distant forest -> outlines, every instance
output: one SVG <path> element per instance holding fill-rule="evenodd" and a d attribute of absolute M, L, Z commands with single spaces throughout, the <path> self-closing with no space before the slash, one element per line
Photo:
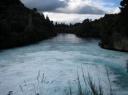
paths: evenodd
<path fill-rule="evenodd" d="M 89 19 L 85 19 L 82 23 L 70 24 L 71 25 L 54 23 L 53 22 L 49 20 L 49 18 L 44 16 L 42 13 L 38 13 L 38 11 L 35 7 L 34 9 L 29 9 L 24 6 L 20 1 L 21 0 L 1 0 L 0 3 L 0 11 L 1 9 L 0 18 L 0 48 L 2 49 L 26 45 L 40 41 L 46 39 L 56 36 L 59 33 L 71 33 L 75 34 L 79 37 L 84 38 L 96 38 L 102 40 L 99 44 L 101 47 L 120 51 L 128 51 L 128 0 L 122 0 L 120 4 L 120 8 L 121 12 L 117 14 L 105 14 L 105 16 L 97 20 L 93 21 Z"/>

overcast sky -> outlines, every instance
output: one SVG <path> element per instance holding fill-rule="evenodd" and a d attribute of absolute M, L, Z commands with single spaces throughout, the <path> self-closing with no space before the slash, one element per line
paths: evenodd
<path fill-rule="evenodd" d="M 88 18 L 92 19 L 96 19 L 101 17 L 106 13 L 118 13 L 119 11 L 119 7 L 118 9 L 121 0 L 21 0 L 27 7 L 32 8 L 37 8 L 39 11 L 44 13 L 44 14 L 49 16 L 51 20 L 59 22 L 63 22 L 70 23 L 80 22 L 85 19 Z"/>

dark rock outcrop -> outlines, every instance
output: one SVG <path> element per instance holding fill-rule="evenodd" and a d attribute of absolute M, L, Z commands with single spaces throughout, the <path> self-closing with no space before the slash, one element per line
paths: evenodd
<path fill-rule="evenodd" d="M 103 39 L 100 44 L 101 46 L 102 47 L 108 49 L 120 51 L 125 51 L 126 52 L 127 51 L 128 53 L 128 36 L 124 36 L 120 34 L 117 33 L 113 34 L 108 38 L 110 39 L 109 41 L 107 37 L 105 42 Z"/>

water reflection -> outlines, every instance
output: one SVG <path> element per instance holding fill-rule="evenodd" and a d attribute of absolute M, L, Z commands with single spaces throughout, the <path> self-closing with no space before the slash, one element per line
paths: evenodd
<path fill-rule="evenodd" d="M 73 43 L 79 43 L 84 42 L 84 40 L 80 38 L 79 39 L 76 35 L 72 34 L 66 34 L 62 33 L 64 34 L 60 34 L 51 41 L 60 42 Z"/>

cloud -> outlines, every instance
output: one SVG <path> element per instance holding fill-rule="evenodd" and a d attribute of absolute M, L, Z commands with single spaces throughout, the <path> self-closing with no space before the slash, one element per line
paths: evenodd
<path fill-rule="evenodd" d="M 94 20 L 92 19 L 97 19 L 104 16 L 105 13 L 113 14 L 115 13 L 119 13 L 120 11 L 119 7 L 118 9 L 120 2 L 120 0 L 21 0 L 27 7 L 32 8 L 37 8 L 40 12 L 44 12 L 44 14 L 49 16 L 51 20 L 56 21 L 54 22 L 59 22 L 72 23 L 81 22 L 85 19 L 88 18 Z"/>
<path fill-rule="evenodd" d="M 80 6 L 76 8 L 71 9 L 63 8 L 59 8 L 53 11 L 56 12 L 61 13 L 65 13 L 74 14 L 72 13 L 77 14 L 105 14 L 105 11 L 102 10 L 96 7 L 91 6 L 87 5 L 81 7 Z"/>
<path fill-rule="evenodd" d="M 66 24 L 73 23 L 77 23 L 81 22 L 86 19 L 89 18 L 87 19 L 92 19 L 93 20 L 98 19 L 104 16 L 105 15 L 101 15 L 89 14 L 70 14 L 66 13 L 68 14 L 64 13 L 60 13 L 48 12 L 44 12 L 44 15 L 47 16 L 48 15 L 50 19 L 51 20 L 55 22 L 64 23 L 68 23 Z"/>
<path fill-rule="evenodd" d="M 21 0 L 27 7 L 32 8 L 36 8 L 40 11 L 48 12 L 52 12 L 67 13 L 82 14 L 102 14 L 116 12 L 120 12 L 116 10 L 116 11 L 113 10 L 118 8 L 117 7 L 119 4 L 120 0 Z"/>
<path fill-rule="evenodd" d="M 93 4 L 89 1 L 93 1 L 91 0 L 21 0 L 27 7 L 32 8 L 36 8 L 40 11 L 51 12 L 68 13 L 83 14 L 101 14 L 106 13 L 97 6 L 91 5 Z"/>
<path fill-rule="evenodd" d="M 92 5 L 100 7 L 98 8 L 101 9 L 105 11 L 105 13 L 109 14 L 113 14 L 118 13 L 121 11 L 119 10 L 120 2 L 122 0 L 91 0 Z"/>
<path fill-rule="evenodd" d="M 55 10 L 58 12 L 69 13 L 84 14 L 105 14 L 105 11 L 100 8 L 101 4 L 100 6 L 100 3 L 96 3 L 95 1 L 95 4 L 93 4 L 94 0 L 68 0 L 67 5 L 65 8 L 59 8 Z"/>
<path fill-rule="evenodd" d="M 120 12 L 120 8 L 116 7 L 115 7 L 109 11 L 108 10 L 108 14 L 115 14 Z"/>
<path fill-rule="evenodd" d="M 66 6 L 66 2 L 62 0 L 21 0 L 27 7 L 32 8 L 36 8 L 40 11 L 52 11 L 57 9 L 58 8 L 65 7 Z"/>

